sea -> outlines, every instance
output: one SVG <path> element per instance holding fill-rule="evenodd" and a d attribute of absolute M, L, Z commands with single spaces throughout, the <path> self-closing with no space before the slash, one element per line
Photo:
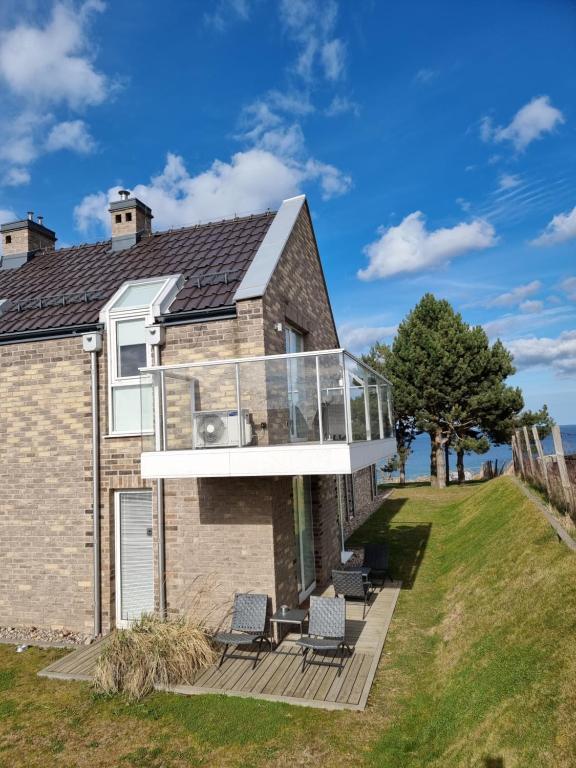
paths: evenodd
<path fill-rule="evenodd" d="M 412 452 L 408 459 L 406 470 L 407 479 L 412 480 L 429 476 L 430 468 L 430 437 L 426 434 L 418 435 L 412 444 Z M 481 455 L 471 454 L 466 456 L 464 461 L 465 471 L 474 475 L 481 471 L 482 464 L 486 461 L 491 460 L 493 465 L 497 459 L 499 468 L 512 459 L 511 447 L 506 445 L 493 445 L 487 453 Z M 576 453 L 576 425 L 565 425 L 560 427 L 563 440 L 565 454 Z M 544 454 L 554 454 L 552 435 L 542 440 Z M 456 471 L 456 455 L 451 451 L 450 464 L 451 473 Z M 389 475 L 382 475 L 383 479 L 387 479 Z M 391 476 L 398 476 L 397 472 Z"/>

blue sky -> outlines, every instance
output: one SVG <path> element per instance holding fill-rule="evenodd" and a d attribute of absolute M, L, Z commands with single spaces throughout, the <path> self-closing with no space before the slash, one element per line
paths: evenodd
<path fill-rule="evenodd" d="M 0 36 L 0 220 L 23 216 L 29 208 L 43 214 L 63 245 L 106 237 L 107 201 L 119 186 L 127 186 L 153 208 L 158 229 L 276 207 L 283 198 L 304 191 L 308 196 L 343 344 L 359 353 L 376 339 L 391 340 L 396 325 L 427 290 L 450 300 L 469 322 L 483 324 L 492 338 L 501 337 L 514 353 L 519 371 L 515 377 L 531 408 L 546 402 L 560 423 L 576 423 L 576 208 L 574 76 L 576 69 L 576 8 L 570 0 L 393 3 L 368 0 L 223 0 L 153 4 L 144 0 L 65 2 L 4 0 Z"/>

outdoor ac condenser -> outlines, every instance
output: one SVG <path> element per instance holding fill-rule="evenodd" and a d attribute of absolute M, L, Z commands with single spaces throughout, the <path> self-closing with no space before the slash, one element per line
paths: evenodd
<path fill-rule="evenodd" d="M 252 427 L 247 409 L 241 409 L 242 441 L 240 440 L 238 414 L 237 410 L 199 411 L 193 412 L 193 448 L 200 448 L 237 447 L 241 445 L 249 445 L 252 441 Z"/>

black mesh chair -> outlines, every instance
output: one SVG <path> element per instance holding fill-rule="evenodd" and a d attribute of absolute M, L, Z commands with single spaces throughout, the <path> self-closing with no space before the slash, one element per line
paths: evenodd
<path fill-rule="evenodd" d="M 345 640 L 346 608 L 344 598 L 330 598 L 311 596 L 308 626 L 308 634 L 297 640 L 296 644 L 302 648 L 302 674 L 305 670 L 307 661 L 311 665 L 313 661 L 307 657 L 310 650 L 313 657 L 320 652 L 333 651 L 340 654 L 338 673 L 340 676 L 344 663 L 344 655 L 346 650 L 351 654 L 352 650 Z"/>
<path fill-rule="evenodd" d="M 267 595 L 259 594 L 244 593 L 235 595 L 230 632 L 220 632 L 215 637 L 215 641 L 225 646 L 219 663 L 220 667 L 227 655 L 232 658 L 232 654 L 227 654 L 229 646 L 244 646 L 258 643 L 253 667 L 256 667 L 263 644 L 268 643 L 272 651 L 272 640 L 265 633 L 268 599 Z"/>
<path fill-rule="evenodd" d="M 385 542 L 383 543 L 369 543 L 364 546 L 364 552 L 363 567 L 369 571 L 371 581 L 377 581 L 383 584 L 387 577 L 391 579 L 389 564 L 389 545 Z"/>
<path fill-rule="evenodd" d="M 342 595 L 345 599 L 353 598 L 362 599 L 364 603 L 363 610 L 363 618 L 365 618 L 366 610 L 374 590 L 371 582 L 364 578 L 361 570 L 332 570 L 332 580 L 334 589 L 336 596 Z"/>

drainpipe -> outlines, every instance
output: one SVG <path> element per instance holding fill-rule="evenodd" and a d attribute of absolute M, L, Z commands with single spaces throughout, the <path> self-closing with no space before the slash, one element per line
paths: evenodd
<path fill-rule="evenodd" d="M 99 443 L 100 439 L 99 416 L 98 377 L 98 354 L 102 348 L 102 334 L 98 332 L 83 334 L 83 350 L 90 353 L 91 373 L 91 401 L 92 423 L 92 482 L 93 540 L 93 571 L 94 637 L 101 636 L 101 545 L 100 522 L 100 456 Z"/>
<path fill-rule="evenodd" d="M 166 592 L 165 569 L 165 529 L 164 506 L 164 482 L 162 478 L 157 478 L 157 549 L 158 571 L 159 593 L 159 613 L 162 619 L 166 617 Z M 154 366 L 160 366 L 160 344 L 164 339 L 163 334 L 159 333 L 156 337 L 157 340 L 152 341 L 153 361 Z M 156 449 L 164 450 L 165 448 L 163 437 L 163 427 L 156 436 Z M 162 378 L 161 382 L 159 396 L 160 402 L 155 405 L 162 410 L 164 398 L 164 382 Z"/>

